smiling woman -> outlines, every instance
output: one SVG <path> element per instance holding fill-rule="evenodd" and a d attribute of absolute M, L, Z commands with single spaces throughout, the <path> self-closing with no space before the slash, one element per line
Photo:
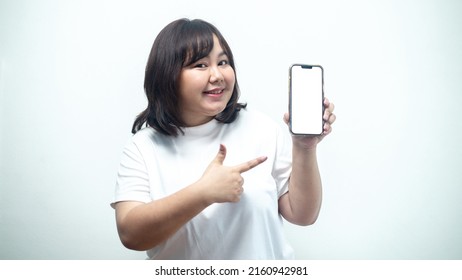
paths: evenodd
<path fill-rule="evenodd" d="M 283 233 L 282 217 L 295 224 L 306 225 L 314 223 L 319 212 L 321 199 L 321 182 L 316 159 L 316 146 L 330 130 L 336 116 L 332 114 L 333 104 L 325 100 L 324 119 L 326 123 L 323 136 L 304 137 L 294 136 L 290 142 L 288 131 L 284 131 L 268 117 L 253 111 L 243 110 L 247 106 L 238 102 L 239 94 L 232 52 L 224 38 L 214 26 L 204 21 L 181 19 L 171 23 L 162 30 L 153 44 L 146 69 L 145 90 L 148 100 L 148 107 L 137 118 L 133 126 L 134 136 L 125 148 L 120 165 L 114 202 L 118 232 L 122 243 L 128 248 L 135 250 L 146 250 L 150 259 L 293 259 L 293 251 Z"/>

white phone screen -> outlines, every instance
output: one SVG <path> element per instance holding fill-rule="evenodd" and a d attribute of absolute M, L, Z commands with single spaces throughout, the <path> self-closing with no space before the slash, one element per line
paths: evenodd
<path fill-rule="evenodd" d="M 322 117 L 323 113 L 323 69 L 321 66 L 307 65 L 292 65 L 290 69 L 290 98 L 289 102 L 290 122 L 290 126 L 292 134 L 313 135 L 318 135 L 322 133 L 323 129 L 323 121 Z"/>

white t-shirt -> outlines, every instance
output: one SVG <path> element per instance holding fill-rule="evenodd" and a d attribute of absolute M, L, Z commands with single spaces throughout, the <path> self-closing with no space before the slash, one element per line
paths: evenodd
<path fill-rule="evenodd" d="M 278 211 L 278 198 L 288 190 L 288 181 L 291 170 L 291 143 L 287 134 L 274 121 L 259 113 L 242 109 L 234 123 L 224 124 L 214 120 L 200 126 L 184 128 L 185 133 L 175 137 L 163 135 L 148 127 L 135 134 L 124 149 L 119 169 L 114 202 L 123 201 L 139 201 L 147 203 L 172 194 L 200 179 L 206 168 L 218 153 L 219 145 L 224 144 L 228 151 L 223 165 L 231 166 L 240 164 L 260 156 L 268 156 L 267 160 L 258 166 L 242 174 L 244 181 L 244 191 L 238 203 L 216 203 L 209 206 L 181 228 L 165 242 L 147 251 L 148 257 L 152 259 L 293 259 L 293 250 L 286 240 L 283 232 L 282 219 Z"/>

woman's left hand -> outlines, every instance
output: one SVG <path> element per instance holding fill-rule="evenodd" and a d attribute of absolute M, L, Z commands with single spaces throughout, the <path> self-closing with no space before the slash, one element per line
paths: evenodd
<path fill-rule="evenodd" d="M 332 124 L 336 121 L 336 116 L 337 115 L 333 114 L 334 108 L 334 104 L 330 102 L 327 98 L 324 98 L 324 107 L 325 107 L 323 116 L 323 120 L 325 121 L 322 134 L 320 135 L 306 136 L 296 135 L 292 135 L 293 144 L 298 146 L 302 148 L 309 149 L 316 148 L 317 144 L 322 141 L 324 137 L 331 133 L 332 129 Z M 289 123 L 289 115 L 287 112 L 284 116 L 284 120 L 288 126 Z"/>

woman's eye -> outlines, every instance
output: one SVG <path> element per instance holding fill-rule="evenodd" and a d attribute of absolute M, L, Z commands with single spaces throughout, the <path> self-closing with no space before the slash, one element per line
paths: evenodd
<path fill-rule="evenodd" d="M 201 63 L 197 63 L 197 65 L 196 63 L 194 67 L 197 68 L 204 68 L 207 66 L 205 64 Z"/>
<path fill-rule="evenodd" d="M 222 65 L 227 65 L 230 63 L 226 60 L 223 60 L 219 62 L 220 67 Z"/>

